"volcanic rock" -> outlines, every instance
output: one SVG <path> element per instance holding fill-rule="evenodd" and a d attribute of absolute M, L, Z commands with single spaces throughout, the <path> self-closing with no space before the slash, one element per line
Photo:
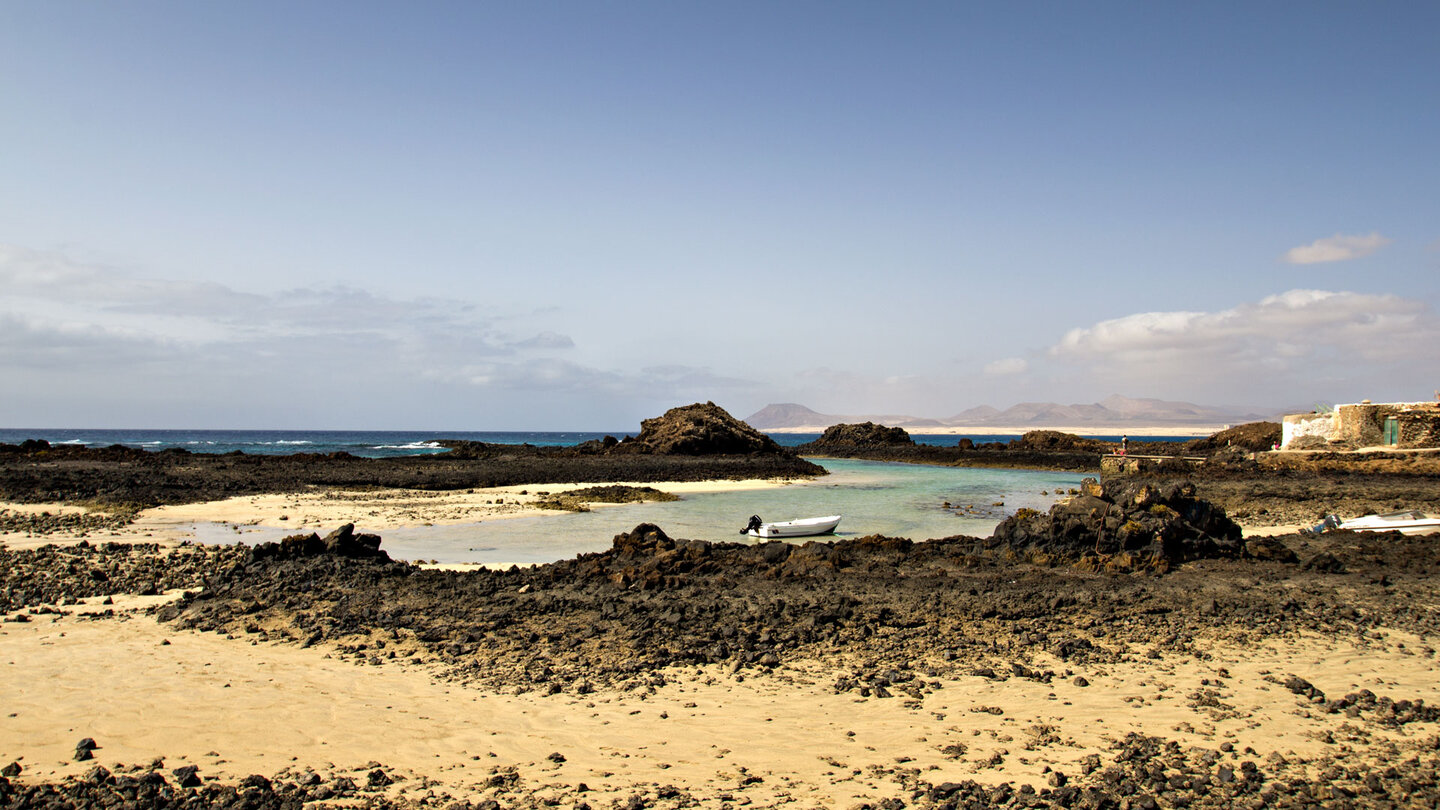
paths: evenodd
<path fill-rule="evenodd" d="M 1257 559 L 1291 563 L 1298 562 L 1298 557 L 1292 550 L 1276 537 L 1265 536 L 1248 539 L 1245 544 L 1245 552 L 1247 556 Z"/>
<path fill-rule="evenodd" d="M 198 767 L 193 765 L 187 765 L 172 769 L 172 775 L 176 778 L 178 786 L 187 788 L 198 787 L 203 783 L 198 775 Z"/>
<path fill-rule="evenodd" d="M 88 737 L 80 740 L 76 746 L 74 759 L 78 761 L 85 761 L 93 758 L 92 752 L 99 748 L 94 739 Z"/>
<path fill-rule="evenodd" d="M 859 448 L 913 446 L 915 442 L 903 428 L 886 426 L 867 421 L 863 423 L 853 424 L 837 424 L 826 429 L 821 437 L 806 445 L 821 450 L 840 447 Z"/>
<path fill-rule="evenodd" d="M 1263 421 L 1243 424 L 1220 431 L 1210 436 L 1189 441 L 1184 444 L 1184 450 L 1187 454 L 1208 453 L 1230 447 L 1234 447 L 1253 452 L 1269 451 L 1282 438 L 1282 425 L 1276 422 Z"/>
<path fill-rule="evenodd" d="M 659 454 L 692 455 L 768 453 L 786 453 L 775 441 L 744 422 L 737 419 L 711 401 L 671 409 L 660 417 L 642 420 L 640 433 L 631 441 L 622 443 L 631 452 L 649 452 Z"/>
<path fill-rule="evenodd" d="M 1191 482 L 1119 478 L 1086 488 L 1088 492 L 1054 504 L 1048 514 L 1022 508 L 995 529 L 994 540 L 1034 559 L 1073 560 L 1091 556 L 1097 564 L 1108 560 L 1124 567 L 1166 568 L 1171 563 L 1204 557 L 1237 556 L 1241 551 L 1241 529 L 1217 507 L 1197 497 L 1195 487 Z"/>
<path fill-rule="evenodd" d="M 1037 430 L 1024 433 L 1020 438 L 1009 442 L 1009 447 L 1014 450 L 1043 451 L 1085 452 L 1104 453 L 1112 451 L 1113 444 L 1102 440 L 1084 438 L 1077 435 L 1051 430 Z"/>

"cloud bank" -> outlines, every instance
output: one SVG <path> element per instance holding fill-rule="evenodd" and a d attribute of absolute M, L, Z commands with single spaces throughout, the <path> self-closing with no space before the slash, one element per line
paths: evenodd
<path fill-rule="evenodd" d="M 1054 361 L 1068 364 L 1118 390 L 1185 391 L 1212 403 L 1216 393 L 1262 395 L 1297 401 L 1328 392 L 1331 399 L 1349 390 L 1369 386 L 1402 392 L 1418 386 L 1427 393 L 1440 366 L 1432 347 L 1440 336 L 1440 324 L 1427 304 L 1397 296 L 1297 289 L 1217 312 L 1174 311 L 1140 313 L 1071 330 L 1046 353 Z"/>
<path fill-rule="evenodd" d="M 1313 264 L 1351 260 L 1367 256 L 1391 243 L 1391 240 L 1374 231 L 1367 235 L 1349 235 L 1337 234 L 1331 237 L 1319 239 L 1310 244 L 1293 248 L 1285 253 L 1281 260 L 1291 264 Z"/>
<path fill-rule="evenodd" d="M 249 411 L 248 425 L 294 425 L 292 411 L 309 409 L 322 426 L 393 426 L 440 421 L 438 428 L 488 427 L 517 413 L 532 415 L 540 427 L 619 428 L 686 397 L 707 398 L 717 391 L 744 390 L 753 384 L 684 365 L 624 371 L 586 363 L 574 337 L 551 330 L 530 316 L 483 309 L 469 302 L 434 298 L 396 299 L 349 287 L 291 290 L 270 294 L 246 292 L 221 284 L 147 278 L 70 260 L 62 255 L 0 245 L 0 374 L 16 383 L 0 423 L 35 427 L 58 417 L 93 427 L 106 418 L 119 426 L 169 424 L 185 408 L 204 411 L 206 403 L 227 402 L 229 413 Z M 595 423 L 573 425 L 575 411 L 594 415 Z M 128 401 L 135 403 L 129 412 L 111 407 Z"/>

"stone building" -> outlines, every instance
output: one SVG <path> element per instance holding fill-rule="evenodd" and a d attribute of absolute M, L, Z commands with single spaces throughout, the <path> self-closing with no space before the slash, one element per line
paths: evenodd
<path fill-rule="evenodd" d="M 1440 448 L 1440 402 L 1378 403 L 1365 400 L 1360 403 L 1336 406 L 1332 411 L 1286 415 L 1283 420 L 1281 449 L 1355 449 L 1363 447 L 1391 446 L 1401 449 Z"/>

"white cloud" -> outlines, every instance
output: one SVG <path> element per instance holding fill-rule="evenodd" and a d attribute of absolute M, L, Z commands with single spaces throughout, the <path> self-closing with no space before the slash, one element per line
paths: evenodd
<path fill-rule="evenodd" d="M 1172 311 L 1140 313 L 1071 330 L 1047 354 L 1117 391 L 1185 391 L 1212 402 L 1221 390 L 1252 398 L 1264 393 L 1280 393 L 1320 385 L 1405 384 L 1435 376 L 1440 366 L 1432 347 L 1440 334 L 1440 325 L 1426 303 L 1397 296 L 1311 290 L 1293 290 L 1217 312 Z"/>
<path fill-rule="evenodd" d="M 1028 370 L 1030 364 L 1023 358 L 1005 358 L 988 363 L 984 369 L 984 374 L 992 376 L 1011 376 L 1022 374 Z"/>
<path fill-rule="evenodd" d="M 1293 264 L 1310 264 L 1350 260 L 1367 256 L 1392 242 L 1391 240 L 1373 231 L 1367 235 L 1351 235 L 1337 234 L 1331 237 L 1319 239 L 1310 244 L 1293 248 L 1286 252 L 1282 258 L 1285 262 Z"/>

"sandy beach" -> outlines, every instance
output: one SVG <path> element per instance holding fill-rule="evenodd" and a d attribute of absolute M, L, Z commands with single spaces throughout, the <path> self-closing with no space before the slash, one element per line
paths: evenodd
<path fill-rule="evenodd" d="M 702 806 L 850 806 L 902 795 L 913 781 L 1045 785 L 1082 775 L 1092 754 L 1108 764 L 1117 743 L 1133 733 L 1218 752 L 1212 771 L 1239 774 L 1247 761 L 1267 772 L 1312 779 L 1339 744 L 1350 752 L 1347 766 L 1382 768 L 1391 751 L 1402 758 L 1420 752 L 1434 722 L 1391 728 L 1323 711 L 1281 683 L 1295 673 L 1329 695 L 1361 690 L 1440 705 L 1440 674 L 1428 640 L 1392 631 L 1345 639 L 1299 636 L 1254 644 L 1207 637 L 1192 656 L 1141 656 L 1111 665 L 1076 668 L 1054 659 L 1045 663 L 1075 675 L 1052 682 L 975 675 L 947 677 L 921 699 L 838 695 L 831 685 L 848 671 L 834 661 L 798 661 L 771 671 L 737 674 L 716 665 L 668 672 L 662 685 L 642 690 L 547 696 L 497 694 L 440 681 L 422 667 L 369 666 L 338 659 L 327 648 L 257 643 L 163 626 L 123 599 L 102 619 L 93 604 L 0 627 L 6 677 L 0 690 L 8 715 L 0 724 L 0 758 L 20 763 L 25 780 L 55 780 L 84 774 L 99 764 L 115 772 L 163 759 L 165 771 L 195 764 L 204 778 L 237 781 L 253 773 L 301 779 L 313 772 L 324 785 L 343 777 L 363 786 L 377 769 L 393 782 L 374 791 L 393 799 L 541 804 L 551 801 L 607 806 L 636 796 L 665 807 L 682 795 Z M 98 742 L 93 761 L 74 762 L 74 743 L 87 736 Z"/>

